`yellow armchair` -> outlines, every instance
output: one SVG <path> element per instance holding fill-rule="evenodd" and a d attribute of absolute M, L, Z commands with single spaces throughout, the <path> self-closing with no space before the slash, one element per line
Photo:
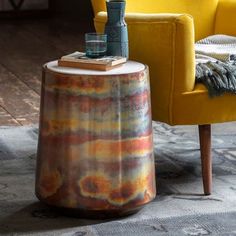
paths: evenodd
<path fill-rule="evenodd" d="M 214 98 L 209 98 L 208 92 L 203 84 L 195 84 L 195 63 L 194 42 L 197 40 L 213 34 L 223 34 L 236 35 L 236 0 L 144 0 L 126 0 L 126 21 L 128 25 L 130 58 L 148 64 L 150 69 L 152 108 L 153 120 L 161 121 L 173 125 L 199 125 L 199 130 L 204 190 L 205 194 L 211 194 L 212 173 L 211 166 L 211 124 L 236 120 L 236 96 L 228 94 Z M 103 33 L 106 20 L 106 15 L 105 0 L 92 0 L 92 3 L 95 15 L 94 21 L 96 30 Z"/>

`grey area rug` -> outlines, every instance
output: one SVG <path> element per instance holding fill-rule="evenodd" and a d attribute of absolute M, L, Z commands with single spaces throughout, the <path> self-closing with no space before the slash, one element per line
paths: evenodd
<path fill-rule="evenodd" d="M 236 123 L 230 123 L 213 126 L 213 192 L 211 196 L 203 196 L 197 127 L 191 126 L 180 126 L 172 127 L 158 123 L 153 123 L 156 165 L 157 187 L 158 192 L 156 199 L 136 214 L 123 218 L 108 220 L 90 220 L 66 217 L 59 214 L 38 201 L 34 195 L 34 178 L 37 143 L 37 127 L 0 127 L 0 235 L 52 235 L 75 236 L 102 236 L 119 235 L 124 236 L 135 235 L 140 236 L 151 235 L 223 235 L 227 236 L 236 235 Z"/>

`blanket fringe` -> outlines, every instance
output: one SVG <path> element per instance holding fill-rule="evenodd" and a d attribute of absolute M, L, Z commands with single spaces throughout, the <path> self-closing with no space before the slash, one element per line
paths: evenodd
<path fill-rule="evenodd" d="M 205 63 L 200 63 L 196 64 L 196 82 L 203 83 L 207 88 L 211 97 L 222 95 L 223 93 L 228 92 L 236 94 L 236 62 L 225 62 L 217 61 L 215 62 L 209 61 Z"/>

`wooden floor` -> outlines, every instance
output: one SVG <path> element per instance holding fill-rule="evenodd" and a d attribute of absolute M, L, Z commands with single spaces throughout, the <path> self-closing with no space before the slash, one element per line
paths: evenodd
<path fill-rule="evenodd" d="M 52 17 L 47 19 L 21 20 L 23 19 L 13 20 L 0 20 L 0 125 L 14 125 L 18 126 L 38 123 L 40 96 L 41 72 L 42 65 L 47 62 L 77 50 L 84 51 L 84 46 L 83 42 L 84 38 L 84 33 L 94 31 L 91 23 L 78 21 L 64 18 L 62 19 Z"/>

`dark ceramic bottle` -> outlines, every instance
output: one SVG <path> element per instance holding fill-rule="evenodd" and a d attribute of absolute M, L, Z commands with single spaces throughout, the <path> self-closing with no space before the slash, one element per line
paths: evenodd
<path fill-rule="evenodd" d="M 107 11 L 108 17 L 107 22 L 105 26 L 105 32 L 107 35 L 107 53 L 108 55 L 117 56 L 122 56 L 128 58 L 129 54 L 128 45 L 128 34 L 127 25 L 124 18 L 125 10 L 125 1 L 106 1 Z"/>

